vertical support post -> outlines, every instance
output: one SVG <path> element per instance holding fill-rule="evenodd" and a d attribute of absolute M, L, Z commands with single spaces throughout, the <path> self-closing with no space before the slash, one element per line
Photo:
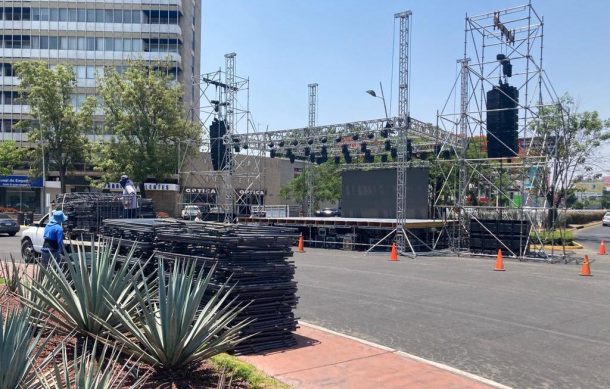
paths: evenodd
<path fill-rule="evenodd" d="M 311 217 L 314 216 L 314 175 L 313 169 L 314 165 L 311 162 L 307 164 L 306 176 L 307 194 L 305 216 Z M 309 96 L 309 117 L 308 126 L 310 130 L 317 125 L 317 99 L 318 83 L 312 83 L 308 84 Z M 313 134 L 309 129 L 308 134 L 308 136 L 313 136 Z"/>
<path fill-rule="evenodd" d="M 456 243 L 456 251 L 460 253 L 462 242 L 462 231 L 469 229 L 466 212 L 464 210 L 464 204 L 466 196 L 468 176 L 465 162 L 469 136 L 468 131 L 469 126 L 468 121 L 469 91 L 469 66 L 470 58 L 465 57 L 457 62 L 461 64 L 460 82 L 460 111 L 459 134 L 461 138 L 461 147 L 457 154 L 459 157 L 459 173 L 458 188 L 457 209 L 459 222 Z"/>
<path fill-rule="evenodd" d="M 227 149 L 225 156 L 225 170 L 222 175 L 223 181 L 223 189 L 225 198 L 224 223 L 233 223 L 235 220 L 235 191 L 233 187 L 233 177 L 234 173 L 232 136 L 235 130 L 235 92 L 237 88 L 235 81 L 235 61 L 236 53 L 229 53 L 225 55 L 225 84 L 227 85 L 226 92 L 226 104 L 225 119 L 227 128 L 227 132 L 225 136 Z"/>
<path fill-rule="evenodd" d="M 399 81 L 398 112 L 399 123 L 397 129 L 397 173 L 396 214 L 396 240 L 398 251 L 402 253 L 406 252 L 407 242 L 414 256 L 416 255 L 409 241 L 405 231 L 407 202 L 407 178 L 408 160 L 407 153 L 408 131 L 410 123 L 409 100 L 409 60 L 410 38 L 409 34 L 411 10 L 394 14 L 395 19 L 399 19 Z"/>

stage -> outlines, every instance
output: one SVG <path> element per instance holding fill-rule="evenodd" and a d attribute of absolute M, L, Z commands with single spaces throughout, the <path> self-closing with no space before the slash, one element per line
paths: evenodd
<path fill-rule="evenodd" d="M 337 227 L 370 228 L 385 229 L 393 230 L 396 226 L 396 219 L 382 218 L 356 218 L 334 217 L 259 217 L 254 216 L 238 219 L 239 223 L 257 223 L 265 225 L 276 225 L 302 227 L 326 227 L 330 228 Z M 406 219 L 404 227 L 408 229 L 440 228 L 450 221 L 427 219 Z"/>

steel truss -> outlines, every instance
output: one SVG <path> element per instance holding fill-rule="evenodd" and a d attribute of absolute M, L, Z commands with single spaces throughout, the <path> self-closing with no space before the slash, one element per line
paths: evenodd
<path fill-rule="evenodd" d="M 535 128 L 540 121 L 543 108 L 557 104 L 558 98 L 543 68 L 543 21 L 530 4 L 467 17 L 465 21 L 464 57 L 459 60 L 459 74 L 450 96 L 459 88 L 460 112 L 450 112 L 448 98 L 442 111 L 438 114 L 437 123 L 443 130 L 456 134 L 462 142 L 458 150 L 451 143 L 443 146 L 455 156 L 449 160 L 437 159 L 438 168 L 441 172 L 443 189 L 435 201 L 436 212 L 459 220 L 457 227 L 447 228 L 452 250 L 459 252 L 469 252 L 470 226 L 474 222 L 493 236 L 506 256 L 553 261 L 557 255 L 545 251 L 539 231 L 544 223 L 549 204 L 543 194 L 538 192 L 540 180 L 548 178 L 548 167 L 553 158 L 556 141 L 537 135 Z M 508 158 L 488 158 L 484 146 L 486 137 L 494 137 L 487 130 L 486 92 L 502 81 L 508 82 L 519 90 L 517 105 L 519 150 Z M 519 245 L 523 250 L 514 252 L 501 234 L 493 233 L 483 224 L 482 219 L 525 220 L 531 222 L 532 232 L 524 231 Z M 508 59 L 512 67 L 508 72 L 503 70 L 503 58 Z M 476 204 L 482 197 L 495 199 L 494 203 Z M 565 258 L 565 247 L 558 256 Z"/>
<path fill-rule="evenodd" d="M 307 194 L 305 216 L 314 216 L 315 211 L 314 206 L 315 205 L 314 198 L 314 178 L 313 163 L 310 163 L 306 168 Z M 318 92 L 318 83 L 313 83 L 308 85 L 308 91 L 309 93 L 308 98 L 309 116 L 308 127 L 311 128 L 315 127 L 317 123 L 317 110 L 318 100 L 317 96 Z M 307 135 L 311 136 L 314 134 L 310 133 Z"/>
<path fill-rule="evenodd" d="M 203 209 L 204 213 L 216 213 L 223 216 L 224 221 L 228 223 L 234 222 L 241 204 L 262 205 L 258 190 L 262 189 L 262 161 L 265 156 L 262 150 L 243 147 L 239 142 L 240 137 L 253 131 L 252 119 L 249 107 L 249 79 L 236 75 L 236 53 L 227 53 L 225 57 L 225 69 L 203 74 L 193 80 L 193 86 L 200 91 L 201 103 L 198 114 L 202 127 L 200 154 L 202 158 L 186 157 L 193 154 L 192 145 L 187 145 L 182 157 L 180 173 L 182 190 L 193 187 L 200 188 L 216 189 L 215 198 L 215 206 Z M 211 161 L 211 141 L 219 141 L 225 146 L 226 151 L 219 170 L 214 170 Z M 214 120 L 224 121 L 227 127 L 226 135 L 214 140 L 210 132 L 210 126 Z"/>

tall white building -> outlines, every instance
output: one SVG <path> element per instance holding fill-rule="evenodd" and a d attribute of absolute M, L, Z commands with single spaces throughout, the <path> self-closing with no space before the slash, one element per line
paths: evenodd
<path fill-rule="evenodd" d="M 201 22 L 201 0 L 0 0 L 0 140 L 27 141 L 27 133 L 18 132 L 14 124 L 28 114 L 29 107 L 18 102 L 18 82 L 13 70 L 14 64 L 21 61 L 42 60 L 51 64 L 72 64 L 77 78 L 77 87 L 72 97 L 74 106 L 81 105 L 87 96 L 96 94 L 96 76 L 103 74 L 105 67 L 114 67 L 120 71 L 124 70 L 129 59 L 140 59 L 146 61 L 170 60 L 172 66 L 168 71 L 184 84 L 186 108 L 198 112 L 199 92 L 192 84 L 192 77 L 200 74 Z M 28 189 L 24 184 L 20 186 L 13 183 L 26 181 L 0 178 L 0 206 L 35 205 L 39 203 L 40 191 L 33 183 Z M 95 116 L 91 135 L 97 136 L 105 133 L 102 116 Z"/>

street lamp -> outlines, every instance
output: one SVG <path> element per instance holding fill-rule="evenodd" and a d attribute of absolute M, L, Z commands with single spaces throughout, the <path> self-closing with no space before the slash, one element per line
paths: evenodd
<path fill-rule="evenodd" d="M 384 108 L 386 119 L 388 119 L 388 115 L 385 98 L 384 99 L 384 94 L 382 86 L 382 84 L 380 81 L 380 86 L 381 96 L 377 96 L 376 92 L 373 90 L 367 90 L 366 93 L 374 97 L 376 97 L 382 99 L 384 106 Z"/>

